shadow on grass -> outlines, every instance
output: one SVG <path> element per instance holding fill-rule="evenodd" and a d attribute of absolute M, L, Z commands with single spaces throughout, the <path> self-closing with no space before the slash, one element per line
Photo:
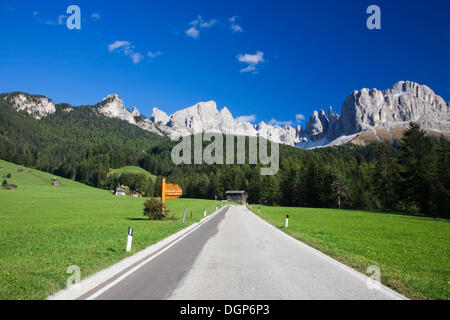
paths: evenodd
<path fill-rule="evenodd" d="M 160 220 L 154 220 L 147 218 L 131 218 L 129 217 L 125 218 L 126 220 L 135 221 L 174 221 L 181 220 L 173 215 L 170 215 L 165 218 Z M 188 219 L 187 217 L 186 219 Z"/>

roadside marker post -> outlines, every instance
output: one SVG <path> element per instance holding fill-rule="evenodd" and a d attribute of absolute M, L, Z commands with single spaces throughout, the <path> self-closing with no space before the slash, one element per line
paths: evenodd
<path fill-rule="evenodd" d="M 190 219 L 192 219 L 193 215 L 192 211 L 191 209 L 190 215 Z"/>
<path fill-rule="evenodd" d="M 286 215 L 286 218 L 285 227 L 288 228 L 289 215 Z"/>
<path fill-rule="evenodd" d="M 128 234 L 127 243 L 126 252 L 130 252 L 131 250 L 132 245 L 133 229 L 132 227 L 129 227 Z"/>
<path fill-rule="evenodd" d="M 185 208 L 182 222 L 185 222 L 186 216 L 186 210 L 188 209 Z"/>
<path fill-rule="evenodd" d="M 204 217 L 206 217 L 206 207 L 204 210 Z"/>

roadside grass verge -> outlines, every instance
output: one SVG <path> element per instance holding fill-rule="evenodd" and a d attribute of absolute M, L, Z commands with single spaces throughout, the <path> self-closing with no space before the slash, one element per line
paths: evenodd
<path fill-rule="evenodd" d="M 259 216 L 281 230 L 315 248 L 353 268 L 365 274 L 369 265 L 377 265 L 381 270 L 381 279 L 383 284 L 412 299 L 450 299 L 450 221 L 423 217 L 364 211 L 331 209 L 275 207 L 259 206 L 253 205 L 251 209 L 256 214 L 261 207 Z M 289 213 L 289 227 L 285 228 L 285 215 Z"/>
<path fill-rule="evenodd" d="M 90 187 L 70 180 L 57 177 L 62 185 L 57 187 L 51 185 L 52 174 L 30 169 L 0 160 L 1 176 L 11 172 L 12 176 L 8 183 L 19 185 L 17 190 L 4 190 L 0 187 L 0 299 L 42 299 L 66 287 L 67 278 L 71 275 L 65 272 L 70 265 L 80 266 L 82 279 L 166 237 L 203 218 L 203 209 L 207 207 L 207 215 L 215 211 L 214 200 L 181 199 L 169 200 L 165 203 L 170 214 L 174 219 L 159 221 L 149 221 L 143 214 L 143 203 L 149 198 L 115 197 L 108 191 Z M 134 227 L 133 245 L 131 254 L 125 252 L 128 227 Z M 186 223 L 181 222 L 184 209 L 187 208 Z M 24 168 L 24 173 L 17 173 L 18 168 Z M 190 211 L 194 214 L 191 220 Z"/>

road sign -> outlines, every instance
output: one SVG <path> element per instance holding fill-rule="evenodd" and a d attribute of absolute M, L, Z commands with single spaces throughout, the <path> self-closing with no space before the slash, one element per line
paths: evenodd
<path fill-rule="evenodd" d="M 182 194 L 182 189 L 176 184 L 167 184 L 164 177 L 162 180 L 162 186 L 161 199 L 162 203 L 164 203 L 166 198 L 167 199 L 174 199 L 179 198 Z"/>

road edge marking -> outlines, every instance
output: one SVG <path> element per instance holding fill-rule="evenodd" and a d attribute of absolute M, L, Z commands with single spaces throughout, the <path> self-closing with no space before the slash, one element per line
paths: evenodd
<path fill-rule="evenodd" d="M 228 206 L 221 208 L 197 222 L 190 225 L 136 253 L 117 262 L 112 265 L 93 274 L 87 277 L 77 284 L 69 288 L 63 289 L 47 297 L 47 300 L 75 300 L 98 288 L 95 292 L 87 297 L 86 300 L 91 300 L 103 293 L 152 260 L 177 243 L 204 224 L 228 207 Z M 134 265 L 135 266 L 111 282 L 103 286 L 102 285 Z M 99 294 L 96 294 L 100 291 L 103 291 Z"/>
<path fill-rule="evenodd" d="M 353 274 L 362 280 L 365 281 L 370 278 L 366 275 L 360 272 L 329 256 L 317 249 L 297 239 L 278 228 L 268 222 L 249 209 L 242 205 L 243 208 L 247 210 L 259 219 L 266 224 L 292 240 L 306 247 L 314 253 L 327 260 L 344 270 Z M 408 298 L 392 289 L 388 287 L 381 283 L 380 282 L 380 287 L 375 289 L 385 293 L 393 298 L 400 300 L 409 300 Z"/>

